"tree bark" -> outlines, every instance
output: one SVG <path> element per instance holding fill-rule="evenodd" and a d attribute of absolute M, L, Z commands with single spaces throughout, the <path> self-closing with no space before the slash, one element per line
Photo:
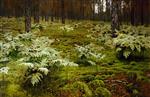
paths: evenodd
<path fill-rule="evenodd" d="M 27 32 L 31 31 L 31 0 L 25 0 L 25 31 Z"/>
<path fill-rule="evenodd" d="M 4 0 L 0 0 L 0 16 L 4 16 Z"/>
<path fill-rule="evenodd" d="M 64 0 L 61 0 L 61 15 L 62 23 L 65 24 L 65 19 L 64 6 Z"/>
<path fill-rule="evenodd" d="M 40 10 L 39 6 L 40 8 L 40 4 L 39 0 L 36 0 L 35 2 L 34 15 L 34 21 L 35 23 L 39 23 L 40 19 Z M 34 3 L 34 2 L 33 1 L 33 3 Z"/>
<path fill-rule="evenodd" d="M 113 0 L 112 3 L 112 8 L 111 12 L 112 22 L 111 27 L 113 35 L 114 37 L 115 31 L 115 30 L 119 30 L 119 10 L 118 12 L 119 8 L 119 4 L 118 6 L 119 2 L 119 0 Z"/>

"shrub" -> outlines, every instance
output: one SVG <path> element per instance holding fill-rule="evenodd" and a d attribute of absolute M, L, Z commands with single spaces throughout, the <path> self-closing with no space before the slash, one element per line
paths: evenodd
<path fill-rule="evenodd" d="M 83 66 L 85 66 L 96 65 L 96 61 L 97 62 L 105 57 L 106 56 L 100 53 L 94 52 L 96 51 L 92 49 L 93 45 L 94 44 L 90 44 L 83 47 L 83 46 L 76 45 L 76 49 L 78 53 L 78 58 L 77 63 L 79 64 L 83 64 Z"/>
<path fill-rule="evenodd" d="M 111 94 L 109 90 L 105 88 L 101 87 L 99 87 L 93 92 L 95 93 L 95 97 L 111 97 Z"/>
<path fill-rule="evenodd" d="M 94 80 L 95 77 L 92 75 L 84 75 L 80 77 L 80 80 L 83 81 L 88 82 Z"/>
<path fill-rule="evenodd" d="M 72 84 L 74 85 L 73 86 L 75 90 L 78 89 L 83 95 L 83 96 L 87 97 L 91 97 L 92 95 L 92 93 L 87 84 L 83 82 L 76 82 Z"/>
<path fill-rule="evenodd" d="M 33 30 L 37 29 L 41 31 L 45 29 L 46 27 L 46 25 L 40 24 L 32 24 L 31 29 Z"/>
<path fill-rule="evenodd" d="M 58 65 L 62 65 L 67 66 L 65 65 L 74 66 L 78 66 L 78 65 L 65 59 L 62 59 L 58 51 L 57 51 L 53 48 L 49 47 L 51 46 L 49 45 L 55 41 L 51 40 L 47 37 L 40 37 L 36 36 L 36 33 L 32 32 L 28 32 L 30 33 L 17 34 L 19 35 L 13 36 L 11 33 L 7 34 L 9 33 L 4 34 L 4 38 L 1 42 L 0 40 L 0 63 L 5 63 L 10 61 L 14 61 L 15 65 L 24 65 L 27 67 L 25 76 L 26 75 L 25 81 L 29 81 L 29 79 L 33 86 L 37 84 L 42 81 L 43 77 L 44 77 L 48 74 L 49 70 L 50 67 L 56 64 Z"/>
<path fill-rule="evenodd" d="M 131 58 L 135 58 L 137 57 L 142 58 L 143 56 L 145 57 L 147 56 L 143 53 L 150 49 L 150 37 L 147 37 L 139 35 L 133 35 L 121 34 L 116 38 L 115 37 L 114 42 L 116 49 L 116 51 L 120 58 L 124 57 L 126 59 Z"/>
<path fill-rule="evenodd" d="M 127 87 L 127 91 L 130 93 L 132 93 L 130 94 L 134 97 L 139 97 L 140 95 L 139 88 L 138 90 L 138 85 L 131 83 L 126 86 Z"/>
<path fill-rule="evenodd" d="M 99 87 L 105 87 L 105 85 L 103 81 L 101 80 L 94 80 L 90 82 L 89 81 L 89 85 L 92 89 L 93 90 L 97 89 Z"/>
<path fill-rule="evenodd" d="M 92 97 L 92 92 L 89 88 L 87 84 L 83 82 L 78 81 L 76 82 L 72 83 L 74 84 L 69 85 L 69 84 L 62 88 L 61 91 L 67 93 L 72 93 L 68 95 L 73 95 L 70 97 Z M 66 95 L 69 97 L 71 96 Z"/>
<path fill-rule="evenodd" d="M 27 93 L 23 90 L 21 89 L 20 85 L 16 84 L 9 84 L 6 88 L 7 97 L 26 97 Z M 29 94 L 28 97 L 31 97 Z"/>

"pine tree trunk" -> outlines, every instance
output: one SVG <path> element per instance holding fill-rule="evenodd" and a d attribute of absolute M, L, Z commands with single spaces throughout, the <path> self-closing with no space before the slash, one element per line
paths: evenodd
<path fill-rule="evenodd" d="M 110 19 L 110 1 L 108 0 L 106 0 L 106 16 L 108 22 Z"/>
<path fill-rule="evenodd" d="M 34 21 L 35 23 L 39 23 L 40 19 L 40 14 L 39 16 L 40 12 L 40 8 L 38 7 L 40 7 L 40 3 L 39 0 L 36 0 L 35 4 L 35 8 L 34 13 L 35 11 L 34 17 Z"/>
<path fill-rule="evenodd" d="M 119 30 L 119 16 L 118 9 L 119 11 L 118 7 L 119 9 L 118 0 L 113 0 L 112 3 L 112 8 L 111 12 L 112 22 L 111 27 L 113 35 L 114 37 L 115 33 L 115 30 Z"/>
<path fill-rule="evenodd" d="M 3 16 L 4 14 L 4 0 L 0 0 L 0 16 Z"/>
<path fill-rule="evenodd" d="M 25 31 L 28 32 L 31 30 L 31 7 L 30 9 L 31 5 L 31 0 L 25 0 Z"/>
<path fill-rule="evenodd" d="M 45 21 L 48 22 L 49 20 L 49 16 L 47 14 L 45 17 Z"/>
<path fill-rule="evenodd" d="M 65 19 L 64 6 L 64 0 L 61 0 L 61 13 L 62 23 L 65 24 Z"/>

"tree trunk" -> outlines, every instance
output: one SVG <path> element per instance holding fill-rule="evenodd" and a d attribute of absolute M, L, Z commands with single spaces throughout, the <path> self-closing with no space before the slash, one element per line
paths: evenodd
<path fill-rule="evenodd" d="M 25 0 L 25 31 L 28 32 L 31 30 L 31 0 Z"/>
<path fill-rule="evenodd" d="M 0 0 L 0 16 L 4 16 L 4 0 Z"/>
<path fill-rule="evenodd" d="M 36 0 L 35 4 L 34 17 L 34 21 L 35 23 L 39 23 L 40 19 L 40 14 L 39 16 L 40 12 L 40 7 L 39 9 L 40 5 L 40 4 L 39 0 Z"/>
<path fill-rule="evenodd" d="M 64 0 L 61 0 L 61 13 L 62 23 L 65 24 L 65 19 L 64 6 Z"/>
<path fill-rule="evenodd" d="M 111 12 L 112 22 L 111 27 L 113 35 L 114 37 L 115 33 L 115 30 L 119 30 L 119 14 L 118 9 L 119 11 L 119 4 L 118 6 L 119 0 L 113 0 L 112 3 L 112 8 Z"/>
<path fill-rule="evenodd" d="M 110 1 L 108 0 L 106 0 L 106 17 L 108 22 L 111 18 L 110 15 Z"/>
<path fill-rule="evenodd" d="M 47 14 L 45 17 L 45 21 L 48 22 L 49 20 L 49 16 Z"/>

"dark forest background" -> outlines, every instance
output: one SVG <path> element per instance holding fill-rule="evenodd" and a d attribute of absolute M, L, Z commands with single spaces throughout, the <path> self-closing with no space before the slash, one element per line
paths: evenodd
<path fill-rule="evenodd" d="M 106 21 L 110 21 L 111 19 L 111 4 L 112 0 L 0 0 L 0 16 L 2 16 L 13 17 L 11 16 L 20 17 L 25 16 L 26 12 L 25 8 L 26 9 L 29 9 L 30 11 L 28 14 L 34 17 L 35 22 L 38 22 L 40 16 L 44 18 L 46 19 L 44 20 L 48 20 L 51 18 L 52 22 L 55 19 L 62 18 L 64 22 L 65 19 L 78 19 L 76 20 L 84 19 L 97 20 Z M 150 0 L 115 0 L 113 1 L 118 1 L 118 4 L 119 20 L 122 22 L 130 23 L 134 25 L 142 25 L 146 24 L 146 25 L 150 24 Z M 95 6 L 97 6 L 97 9 L 98 13 L 95 13 Z"/>

